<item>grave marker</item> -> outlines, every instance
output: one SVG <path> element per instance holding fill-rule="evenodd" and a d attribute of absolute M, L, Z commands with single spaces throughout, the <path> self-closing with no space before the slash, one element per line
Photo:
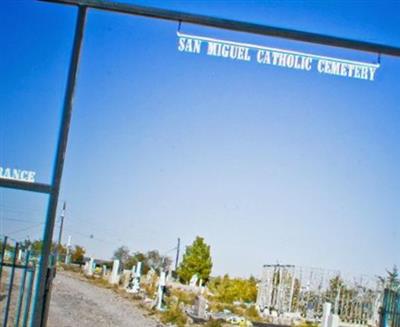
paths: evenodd
<path fill-rule="evenodd" d="M 118 260 L 114 260 L 111 274 L 109 283 L 114 285 L 119 283 L 119 269 L 120 261 Z"/>

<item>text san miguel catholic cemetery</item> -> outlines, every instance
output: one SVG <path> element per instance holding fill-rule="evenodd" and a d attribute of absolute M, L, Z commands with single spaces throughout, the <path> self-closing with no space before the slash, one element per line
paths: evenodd
<path fill-rule="evenodd" d="M 178 50 L 182 52 L 201 54 L 235 60 L 249 62 L 254 61 L 259 64 L 276 66 L 286 68 L 307 71 L 316 71 L 319 73 L 346 77 L 365 80 L 374 81 L 376 72 L 379 64 L 368 63 L 364 62 L 334 58 L 292 51 L 265 47 L 252 44 L 241 43 L 185 34 L 178 32 Z"/>

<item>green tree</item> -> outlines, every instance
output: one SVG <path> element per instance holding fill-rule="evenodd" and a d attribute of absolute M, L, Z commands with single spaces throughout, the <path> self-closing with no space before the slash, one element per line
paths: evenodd
<path fill-rule="evenodd" d="M 143 274 L 147 274 L 147 273 L 151 268 L 158 272 L 162 270 L 168 270 L 172 262 L 170 258 L 166 256 L 160 255 L 159 250 L 152 250 L 145 253 L 139 252 L 135 252 L 128 256 L 128 257 L 124 264 L 125 269 L 132 269 L 133 266 L 137 265 L 138 262 L 142 262 L 142 267 L 141 269 Z"/>
<path fill-rule="evenodd" d="M 340 296 L 340 292 L 344 291 L 346 287 L 344 282 L 340 275 L 336 275 L 329 280 L 329 288 L 327 289 L 325 293 L 326 301 L 333 303 L 338 300 L 338 296 Z"/>
<path fill-rule="evenodd" d="M 129 257 L 124 264 L 125 269 L 132 269 L 132 267 L 137 265 L 138 262 L 142 262 L 142 273 L 145 274 L 147 273 L 150 268 L 146 265 L 146 255 L 141 252 L 137 251 L 131 255 L 129 255 Z"/>
<path fill-rule="evenodd" d="M 61 256 L 65 256 L 67 252 L 67 248 L 61 244 L 56 246 L 58 247 L 58 254 Z"/>
<path fill-rule="evenodd" d="M 22 242 L 21 243 L 20 245 L 22 249 L 29 249 L 36 255 L 40 255 L 41 252 L 43 247 L 43 241 L 41 240 L 37 240 L 31 241 L 27 239 Z M 66 247 L 64 247 L 61 243 L 58 247 L 59 254 L 64 255 L 66 252 Z M 57 246 L 57 243 L 53 242 L 52 241 L 51 248 L 51 252 L 54 252 Z"/>
<path fill-rule="evenodd" d="M 34 240 L 31 244 L 31 249 L 34 254 L 39 255 L 40 255 L 40 254 L 42 250 L 42 248 L 43 242 L 39 240 Z"/>
<path fill-rule="evenodd" d="M 183 259 L 179 267 L 177 272 L 179 277 L 182 282 L 186 283 L 190 281 L 191 277 L 195 274 L 205 282 L 207 282 L 209 278 L 212 268 L 212 261 L 210 251 L 210 246 L 205 243 L 202 237 L 197 236 L 192 245 L 186 247 L 186 250 L 183 256 Z"/>
<path fill-rule="evenodd" d="M 147 266 L 157 271 L 165 270 L 169 270 L 171 263 L 172 265 L 172 261 L 169 257 L 161 255 L 160 254 L 158 250 L 151 250 L 153 251 L 148 251 L 146 254 L 146 259 L 145 261 Z"/>
<path fill-rule="evenodd" d="M 130 251 L 128 247 L 124 246 L 121 246 L 115 250 L 112 259 L 114 260 L 118 260 L 123 264 L 124 264 L 128 261 L 130 257 L 129 253 Z"/>
<path fill-rule="evenodd" d="M 395 264 L 390 272 L 390 270 L 386 270 L 387 273 L 386 277 L 380 276 L 378 276 L 378 278 L 384 287 L 392 290 L 396 291 L 400 289 L 400 274 L 399 270 Z"/>
<path fill-rule="evenodd" d="M 75 245 L 75 247 L 73 251 L 72 250 L 71 258 L 72 262 L 76 263 L 80 263 L 80 265 L 83 261 L 85 253 L 85 249 L 82 247 L 78 245 Z"/>

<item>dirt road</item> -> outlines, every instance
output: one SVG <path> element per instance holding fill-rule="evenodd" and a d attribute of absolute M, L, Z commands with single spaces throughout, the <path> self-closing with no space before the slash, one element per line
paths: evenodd
<path fill-rule="evenodd" d="M 136 307 L 131 301 L 123 298 L 111 290 L 99 287 L 81 279 L 72 273 L 62 272 L 58 272 L 53 285 L 52 299 L 51 301 L 48 326 L 53 327 L 86 327 L 121 326 L 128 327 L 132 326 L 139 327 L 154 327 L 158 326 L 157 322 L 150 318 L 144 316 L 142 311 Z"/>

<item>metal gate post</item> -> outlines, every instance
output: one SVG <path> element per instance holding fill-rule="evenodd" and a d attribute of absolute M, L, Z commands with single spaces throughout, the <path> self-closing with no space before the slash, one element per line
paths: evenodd
<path fill-rule="evenodd" d="M 29 315 L 31 311 L 31 301 L 33 288 L 33 284 L 35 276 L 35 267 L 34 265 L 30 271 L 30 274 L 28 278 L 27 295 L 26 302 L 25 302 L 23 318 L 22 323 L 22 327 L 27 327 L 28 322 L 29 318 Z"/>
<path fill-rule="evenodd" d="M 28 269 L 29 269 L 30 252 L 29 249 L 26 253 L 25 261 L 25 265 L 23 267 L 22 278 L 21 278 L 19 294 L 17 305 L 17 310 L 15 316 L 15 327 L 18 327 L 19 325 L 20 320 L 21 312 L 24 296 L 26 285 L 26 278 Z"/>
<path fill-rule="evenodd" d="M 19 243 L 17 242 L 15 246 L 12 263 L 10 275 L 10 279 L 8 291 L 7 295 L 7 299 L 5 308 L 5 312 L 3 322 L 3 327 L 7 327 L 9 314 L 10 310 L 11 300 L 14 283 L 15 273 L 17 258 L 17 253 L 19 249 Z"/>
<path fill-rule="evenodd" d="M 7 236 L 4 236 L 3 243 L 2 242 L 2 247 L 0 255 L 0 290 L 1 288 L 1 284 L 2 274 L 4 262 L 4 257 L 7 245 L 7 240 L 8 240 Z"/>
<path fill-rule="evenodd" d="M 43 240 L 43 246 L 40 259 L 38 273 L 38 278 L 34 300 L 33 317 L 31 327 L 44 327 L 47 323 L 46 309 L 50 300 L 50 294 L 48 293 L 47 276 L 49 265 L 49 258 L 51 250 L 59 193 L 65 157 L 72 113 L 74 96 L 80 57 L 80 52 L 82 44 L 87 9 L 86 6 L 79 6 L 78 9 L 72 53 L 69 69 L 62 114 L 55 159 L 52 180 L 52 191 L 49 197 L 46 218 L 46 223 Z"/>

